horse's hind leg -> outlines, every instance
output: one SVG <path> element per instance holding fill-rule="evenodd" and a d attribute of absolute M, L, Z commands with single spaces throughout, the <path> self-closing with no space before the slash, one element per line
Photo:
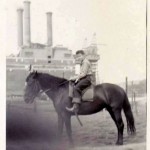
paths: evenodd
<path fill-rule="evenodd" d="M 117 127 L 118 133 L 118 138 L 116 144 L 118 145 L 122 145 L 123 143 L 123 135 L 124 125 L 121 114 L 121 110 L 119 109 L 120 110 L 116 109 L 112 109 L 111 108 L 107 109 L 115 123 Z"/>

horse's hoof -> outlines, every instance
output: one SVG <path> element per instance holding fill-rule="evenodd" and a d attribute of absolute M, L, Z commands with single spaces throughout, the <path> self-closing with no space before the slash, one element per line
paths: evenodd
<path fill-rule="evenodd" d="M 123 145 L 123 142 L 118 142 L 117 140 L 116 145 Z"/>

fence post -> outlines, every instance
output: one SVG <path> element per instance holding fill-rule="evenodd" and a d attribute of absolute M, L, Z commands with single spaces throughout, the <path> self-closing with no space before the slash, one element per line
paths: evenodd
<path fill-rule="evenodd" d="M 37 105 L 36 100 L 34 100 L 33 111 L 36 112 L 37 112 Z"/>
<path fill-rule="evenodd" d="M 7 110 L 9 111 L 10 110 L 11 100 L 12 96 L 10 94 L 10 101 L 8 97 L 8 103 L 6 100 L 7 106 Z"/>
<path fill-rule="evenodd" d="M 64 69 L 63 72 L 62 76 L 64 79 Z"/>
<path fill-rule="evenodd" d="M 128 96 L 128 77 L 126 77 L 126 93 Z"/>
<path fill-rule="evenodd" d="M 136 98 L 136 94 L 134 90 L 134 100 L 135 108 L 136 116 L 138 113 L 137 105 Z"/>
<path fill-rule="evenodd" d="M 133 103 L 134 96 L 133 85 L 133 81 L 130 83 L 132 84 L 131 88 L 132 86 L 132 90 L 131 95 L 132 93 L 131 98 L 131 103 L 132 101 L 131 106 L 133 110 L 134 101 Z"/>

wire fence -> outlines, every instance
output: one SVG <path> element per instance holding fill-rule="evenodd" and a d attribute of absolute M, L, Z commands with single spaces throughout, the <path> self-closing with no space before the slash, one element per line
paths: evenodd
<path fill-rule="evenodd" d="M 35 112 L 39 111 L 48 112 L 53 112 L 54 110 L 54 108 L 52 102 L 49 98 L 39 99 L 36 98 L 33 102 L 32 104 L 27 104 L 24 100 L 23 95 L 19 95 L 13 94 L 12 95 L 8 95 L 7 98 L 6 105 L 7 103 L 7 110 L 9 111 L 11 109 L 15 108 L 24 109 Z"/>

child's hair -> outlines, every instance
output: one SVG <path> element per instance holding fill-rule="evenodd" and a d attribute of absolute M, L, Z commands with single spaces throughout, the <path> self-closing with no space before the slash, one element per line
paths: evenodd
<path fill-rule="evenodd" d="M 85 55 L 83 54 L 85 54 L 83 50 L 78 50 L 77 52 L 76 50 L 76 55 L 79 54 Z"/>

